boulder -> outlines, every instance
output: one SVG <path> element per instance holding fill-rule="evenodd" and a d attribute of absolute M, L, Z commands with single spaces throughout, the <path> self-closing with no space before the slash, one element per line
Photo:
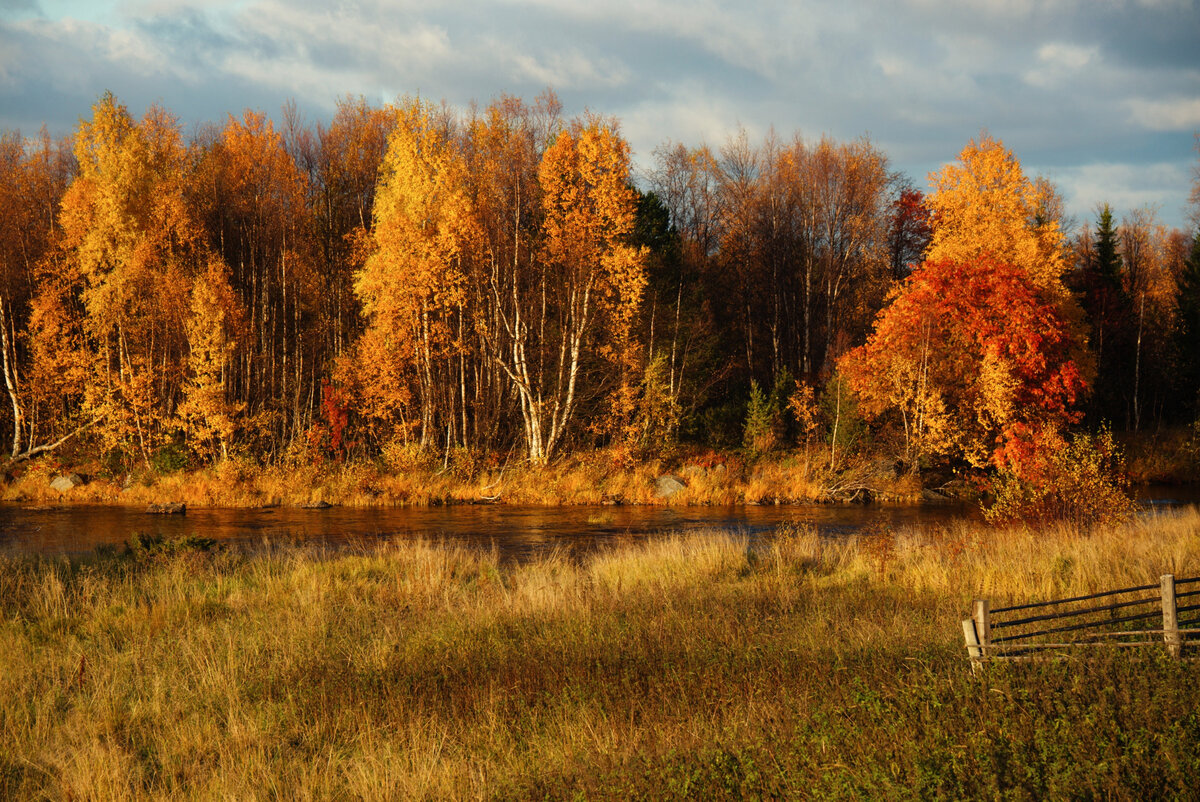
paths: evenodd
<path fill-rule="evenodd" d="M 665 499 L 670 498 L 686 487 L 686 482 L 680 477 L 672 475 L 664 475 L 657 478 L 655 484 L 655 493 L 657 498 Z"/>
<path fill-rule="evenodd" d="M 703 476 L 706 474 L 705 468 L 696 464 L 688 464 L 682 468 L 681 472 L 684 477 L 688 479 L 692 479 Z"/>
<path fill-rule="evenodd" d="M 86 483 L 86 480 L 80 475 L 76 473 L 71 473 L 57 476 L 50 484 L 51 488 L 60 492 L 66 492 L 78 486 Z"/>
<path fill-rule="evenodd" d="M 321 510 L 330 508 L 334 505 L 326 501 L 322 500 L 306 502 L 297 506 L 302 509 L 310 509 Z"/>
<path fill-rule="evenodd" d="M 171 502 L 159 504 L 155 503 L 150 504 L 146 509 L 147 514 L 176 515 L 181 515 L 186 514 L 186 504 L 181 502 Z"/>

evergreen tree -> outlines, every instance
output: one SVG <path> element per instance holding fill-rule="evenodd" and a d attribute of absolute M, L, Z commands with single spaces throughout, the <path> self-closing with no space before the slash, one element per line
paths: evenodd
<path fill-rule="evenodd" d="M 1110 206 L 1106 203 L 1100 206 L 1097 217 L 1094 256 L 1083 264 L 1084 299 L 1083 305 L 1090 321 L 1090 334 L 1091 346 L 1096 358 L 1097 374 L 1092 401 L 1093 414 L 1103 418 L 1112 419 L 1121 413 L 1120 377 L 1128 374 L 1122 369 L 1127 359 L 1127 325 L 1130 319 L 1131 302 L 1122 282 L 1118 235 Z"/>
<path fill-rule="evenodd" d="M 1177 346 L 1180 359 L 1178 377 L 1184 392 L 1184 401 L 1186 408 L 1193 416 L 1200 417 L 1200 228 L 1193 237 L 1190 254 L 1185 261 L 1184 270 L 1179 280 L 1179 294 L 1178 298 L 1179 324 L 1177 331 Z"/>

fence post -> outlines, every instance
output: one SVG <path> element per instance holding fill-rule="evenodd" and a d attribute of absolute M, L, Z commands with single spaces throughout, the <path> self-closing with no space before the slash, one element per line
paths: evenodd
<path fill-rule="evenodd" d="M 1168 653 L 1173 657 L 1179 657 L 1181 653 L 1181 639 L 1178 629 L 1175 578 L 1171 573 L 1160 577 L 1161 590 L 1164 640 Z"/>
<path fill-rule="evenodd" d="M 971 661 L 973 670 L 977 669 L 981 658 L 981 650 L 974 620 L 970 617 L 962 620 L 963 631 L 969 658 Z"/>
<path fill-rule="evenodd" d="M 972 616 L 980 647 L 980 658 L 986 659 L 992 656 L 989 649 L 990 639 L 989 601 L 985 599 L 976 599 L 974 603 L 973 616 Z"/>

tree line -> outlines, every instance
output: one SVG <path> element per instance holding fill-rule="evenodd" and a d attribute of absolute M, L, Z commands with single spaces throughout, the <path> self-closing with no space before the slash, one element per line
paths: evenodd
<path fill-rule="evenodd" d="M 868 140 L 735 135 L 718 148 L 664 143 L 636 181 L 617 120 L 590 114 L 568 119 L 549 91 L 531 102 L 507 96 L 464 111 L 411 98 L 380 107 L 345 98 L 328 124 L 308 125 L 290 104 L 277 122 L 253 110 L 185 136 L 175 117 L 157 106 L 138 119 L 108 93 L 68 140 L 6 132 L 0 139 L 0 346 L 7 399 L 0 419 L 14 459 L 32 456 L 75 438 L 117 467 L 148 462 L 165 448 L 208 462 L 241 452 L 271 462 L 298 455 L 371 456 L 387 449 L 466 450 L 545 462 L 564 452 L 603 445 L 631 461 L 687 440 L 719 447 L 742 444 L 756 404 L 770 443 L 810 436 L 816 423 L 865 418 L 913 459 L 936 454 L 987 462 L 1020 417 L 1004 406 L 1059 408 L 1063 423 L 1086 417 L 1134 430 L 1195 420 L 1200 379 L 1200 238 L 1164 228 L 1149 209 L 1130 210 L 1119 222 L 1107 205 L 1092 220 L 1073 226 L 1053 185 L 1024 176 L 1015 157 L 987 135 L 970 145 L 925 195 Z M 959 343 L 957 354 L 979 351 L 973 362 L 930 349 L 953 338 L 938 314 L 1005 328 L 992 305 L 969 302 L 971 292 L 1031 309 L 1024 336 Z M 939 289 L 925 297 L 910 288 L 936 262 Z"/>

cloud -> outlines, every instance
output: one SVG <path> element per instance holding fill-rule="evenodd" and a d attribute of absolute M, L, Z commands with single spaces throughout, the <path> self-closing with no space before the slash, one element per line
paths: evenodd
<path fill-rule="evenodd" d="M 1102 203 L 1108 203 L 1118 214 L 1143 207 L 1155 209 L 1163 220 L 1174 220 L 1183 213 L 1181 200 L 1177 209 L 1164 206 L 1164 198 L 1186 198 L 1190 177 L 1186 163 L 1162 162 L 1143 165 L 1098 162 L 1074 168 L 1052 168 L 1044 170 L 1062 192 L 1068 211 L 1082 223 L 1094 223 L 1096 208 Z"/>
<path fill-rule="evenodd" d="M 1065 42 L 1047 42 L 1037 49 L 1037 65 L 1024 72 L 1023 79 L 1029 85 L 1045 89 L 1057 87 L 1077 77 L 1079 73 L 1098 59 L 1099 47 L 1095 45 L 1083 46 Z"/>
<path fill-rule="evenodd" d="M 1196 97 L 1156 100 L 1132 99 L 1126 103 L 1131 121 L 1152 131 L 1188 131 L 1200 129 L 1200 98 Z"/>
<path fill-rule="evenodd" d="M 291 96 L 315 119 L 327 118 L 339 96 L 362 94 L 376 101 L 414 92 L 461 106 L 507 93 L 530 97 L 551 85 L 571 114 L 587 109 L 617 116 L 641 159 L 664 140 L 719 145 L 741 123 L 754 139 L 773 125 L 783 135 L 855 137 L 868 132 L 899 168 L 920 180 L 986 127 L 1027 161 L 1071 171 L 1087 164 L 1187 164 L 1191 158 L 1190 129 L 1200 124 L 1199 12 L 1194 2 L 1127 0 L 862 0 L 768 0 L 750 5 L 729 0 L 495 0 L 490 3 L 426 0 L 132 0 L 77 5 L 73 17 L 44 15 L 30 0 L 0 1 L 0 128 L 46 121 L 56 130 L 68 130 L 106 88 L 136 109 L 159 99 L 186 121 L 218 120 L 247 106 L 272 112 Z"/>
<path fill-rule="evenodd" d="M 0 16 L 24 14 L 41 14 L 40 8 L 36 0 L 0 0 Z"/>

